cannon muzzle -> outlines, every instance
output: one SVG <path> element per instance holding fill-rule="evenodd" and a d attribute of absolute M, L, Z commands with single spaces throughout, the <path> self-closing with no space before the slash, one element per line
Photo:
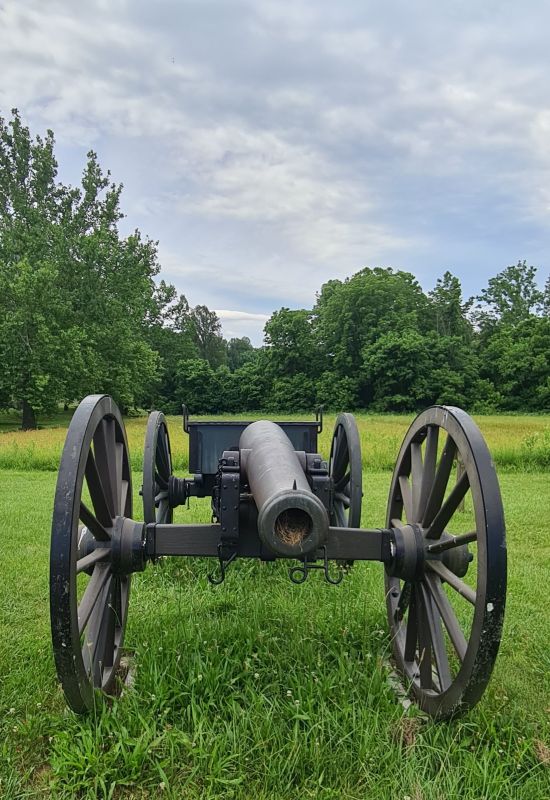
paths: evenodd
<path fill-rule="evenodd" d="M 326 542 L 329 524 L 327 511 L 317 496 L 313 494 L 305 474 L 305 455 L 301 459 L 285 433 L 277 424 L 267 421 L 259 421 L 251 424 L 245 429 L 240 438 L 241 468 L 246 477 L 258 510 L 258 531 L 261 539 L 273 552 L 286 556 L 301 557 L 316 550 Z"/>

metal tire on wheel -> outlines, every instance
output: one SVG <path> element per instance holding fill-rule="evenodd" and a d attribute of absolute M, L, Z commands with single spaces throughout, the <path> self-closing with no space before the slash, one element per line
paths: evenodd
<path fill-rule="evenodd" d="M 334 492 L 333 505 L 331 516 L 331 524 L 340 527 L 359 527 L 361 518 L 362 490 L 362 469 L 360 440 L 357 426 L 354 416 L 349 413 L 342 413 L 337 418 L 332 440 L 329 462 L 329 474 L 333 481 Z"/>
<path fill-rule="evenodd" d="M 108 396 L 94 395 L 85 398 L 78 407 L 70 423 L 61 459 L 55 495 L 51 539 L 50 570 L 50 608 L 53 647 L 57 674 L 69 706 L 77 713 L 83 713 L 93 706 L 95 688 L 111 694 L 116 688 L 127 616 L 130 577 L 115 570 L 112 555 L 112 538 L 119 520 L 132 515 L 132 497 L 131 474 L 126 436 L 121 415 L 114 401 Z"/>
<path fill-rule="evenodd" d="M 164 414 L 159 411 L 152 411 L 148 419 L 145 441 L 142 490 L 144 518 L 145 523 L 158 523 L 171 524 L 173 519 L 173 511 L 169 503 L 169 480 L 172 474 L 172 463 L 170 443 L 167 425 Z"/>
<path fill-rule="evenodd" d="M 498 481 L 489 451 L 479 430 L 471 418 L 459 408 L 436 406 L 422 412 L 412 424 L 401 447 L 392 480 L 388 503 L 387 526 L 415 536 L 420 568 L 408 579 L 392 576 L 391 567 L 386 571 L 386 600 L 395 660 L 406 686 L 423 710 L 437 718 L 448 717 L 472 707 L 480 698 L 489 680 L 499 647 L 504 615 L 506 587 L 506 550 L 504 517 Z M 463 463 L 463 469 L 455 469 L 457 458 Z"/>

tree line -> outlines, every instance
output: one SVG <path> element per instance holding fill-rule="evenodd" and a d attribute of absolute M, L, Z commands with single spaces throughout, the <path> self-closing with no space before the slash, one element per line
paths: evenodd
<path fill-rule="evenodd" d="M 266 324 L 263 347 L 255 348 L 246 337 L 224 340 L 218 316 L 204 305 L 190 306 L 185 296 L 161 279 L 156 242 L 136 231 L 125 237 L 120 232 L 122 186 L 104 173 L 93 150 L 88 155 L 78 188 L 59 182 L 53 132 L 33 138 L 15 109 L 8 120 L 0 119 L 0 407 L 21 409 L 24 428 L 35 427 L 39 415 L 69 404 L 91 392 L 109 392 L 125 410 L 156 407 L 178 413 L 184 400 L 193 413 L 310 410 L 319 403 L 330 409 L 367 409 L 383 411 L 411 411 L 435 402 L 460 405 L 471 410 L 541 411 L 550 410 L 550 277 L 540 290 L 535 267 L 520 260 L 490 279 L 478 297 L 464 299 L 459 279 L 447 270 L 427 294 L 412 274 L 389 268 L 365 268 L 346 280 L 330 280 L 319 289 L 313 309 L 275 311 Z"/>

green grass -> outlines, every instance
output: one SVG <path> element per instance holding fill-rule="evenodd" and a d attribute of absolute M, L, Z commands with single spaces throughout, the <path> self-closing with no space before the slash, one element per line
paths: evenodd
<path fill-rule="evenodd" d="M 475 417 L 489 445 L 496 465 L 499 469 L 509 471 L 550 472 L 550 415 L 481 415 Z M 64 414 L 59 417 L 57 427 L 46 427 L 37 431 L 6 431 L 0 434 L 0 469 L 57 470 L 65 437 L 68 415 Z M 356 416 L 361 437 L 363 464 L 365 468 L 374 471 L 393 469 L 398 451 L 406 431 L 415 415 L 372 415 L 363 413 Z M 129 418 L 126 423 L 131 458 L 134 469 L 141 470 L 147 417 Z M 168 421 L 175 469 L 186 472 L 188 465 L 187 436 L 183 434 L 181 417 L 169 417 Z M 319 439 L 320 452 L 328 455 L 336 415 L 327 415 L 323 432 Z M 285 415 L 284 419 L 303 419 L 303 415 Z M 254 420 L 259 415 L 247 415 Z M 55 417 L 47 421 L 53 425 Z M 226 418 L 240 418 L 234 415 Z"/>
<path fill-rule="evenodd" d="M 285 564 L 236 563 L 223 586 L 213 588 L 205 582 L 209 565 L 203 561 L 164 560 L 134 578 L 126 642 L 135 662 L 135 683 L 123 696 L 84 719 L 67 712 L 55 676 L 49 637 L 47 570 L 51 511 L 56 475 L 50 472 L 0 471 L 0 797 L 4 800 L 27 797 L 76 798 L 297 798 L 368 798 L 372 800 L 501 800 L 543 800 L 550 796 L 550 766 L 542 764 L 550 749 L 550 619 L 547 596 L 550 555 L 548 474 L 502 474 L 501 481 L 507 518 L 510 570 L 507 614 L 503 642 L 493 678 L 479 706 L 459 721 L 434 724 L 410 708 L 405 711 L 388 680 L 389 647 L 380 565 L 357 565 L 339 588 L 328 586 L 315 574 L 300 588 L 288 582 Z M 365 525 L 381 525 L 391 475 L 386 471 L 365 474 Z M 208 509 L 196 502 L 189 511 L 178 510 L 178 519 L 206 520 Z M 394 437 L 396 427 L 380 420 Z"/>

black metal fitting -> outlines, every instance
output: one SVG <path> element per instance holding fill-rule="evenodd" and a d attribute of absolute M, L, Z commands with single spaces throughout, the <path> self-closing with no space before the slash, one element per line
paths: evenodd
<path fill-rule="evenodd" d="M 425 542 L 422 529 L 419 525 L 413 524 L 398 528 L 392 528 L 391 541 L 392 559 L 385 566 L 387 572 L 390 576 L 399 578 L 408 581 L 416 581 L 421 579 L 424 572 L 425 550 Z"/>
<path fill-rule="evenodd" d="M 117 517 L 111 533 L 112 565 L 113 574 L 126 575 L 145 570 L 146 562 L 145 537 L 145 524 L 123 517 Z"/>
<path fill-rule="evenodd" d="M 189 486 L 189 482 L 186 478 L 182 479 L 178 478 L 171 474 L 168 481 L 168 499 L 170 508 L 174 508 L 185 504 L 190 495 Z"/>

